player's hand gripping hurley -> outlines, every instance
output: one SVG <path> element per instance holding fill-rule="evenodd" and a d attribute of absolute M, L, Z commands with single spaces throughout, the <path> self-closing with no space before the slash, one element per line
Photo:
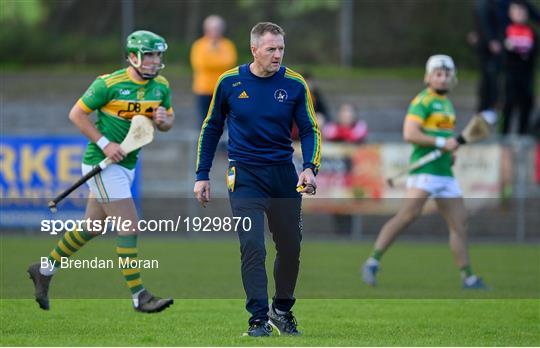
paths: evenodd
<path fill-rule="evenodd" d="M 459 144 L 474 143 L 482 140 L 488 137 L 490 133 L 490 124 L 483 115 L 476 113 L 466 126 L 460 135 L 456 138 Z M 428 153 L 409 165 L 397 174 L 387 179 L 386 182 L 390 187 L 394 187 L 394 181 L 398 178 L 405 175 L 409 172 L 419 168 L 434 161 L 442 156 L 443 152 L 441 149 L 437 149 Z"/>
<path fill-rule="evenodd" d="M 152 142 L 154 135 L 154 127 L 150 118 L 142 115 L 137 115 L 132 118 L 130 128 L 127 135 L 120 145 L 121 149 L 127 154 L 142 147 Z M 92 170 L 82 177 L 70 187 L 48 203 L 49 208 L 54 214 L 57 210 L 57 204 L 84 183 L 91 178 L 103 170 L 114 162 L 109 158 L 105 158 L 95 167 Z"/>

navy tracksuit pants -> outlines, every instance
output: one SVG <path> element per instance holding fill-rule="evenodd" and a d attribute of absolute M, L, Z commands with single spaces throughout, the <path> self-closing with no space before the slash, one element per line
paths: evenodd
<path fill-rule="evenodd" d="M 300 243 L 302 238 L 301 211 L 301 195 L 295 190 L 298 177 L 293 164 L 258 166 L 231 161 L 229 165 L 228 178 L 229 194 L 233 217 L 249 217 L 252 221 L 250 230 L 242 230 L 240 224 L 238 234 L 240 242 L 242 279 L 247 298 L 246 303 L 246 310 L 251 313 L 250 324 L 257 320 L 267 320 L 268 304 L 267 278 L 265 266 L 266 251 L 265 246 L 264 223 L 264 214 L 266 214 L 270 231 L 277 251 L 273 272 L 276 292 L 273 298 L 273 306 L 282 311 L 289 311 L 295 303 L 294 293 L 299 269 Z M 235 185 L 230 185 L 232 179 Z"/>

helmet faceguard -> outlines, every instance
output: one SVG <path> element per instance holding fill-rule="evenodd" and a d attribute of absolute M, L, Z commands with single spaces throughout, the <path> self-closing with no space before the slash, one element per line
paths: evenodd
<path fill-rule="evenodd" d="M 126 46 L 127 60 L 131 66 L 135 69 L 141 78 L 146 79 L 152 79 L 158 76 L 160 70 L 166 66 L 162 63 L 163 54 L 167 49 L 168 47 L 165 39 L 160 36 L 149 31 L 140 30 L 132 33 L 127 38 Z M 145 55 L 159 53 L 159 63 L 145 63 Z M 131 53 L 132 53 L 136 56 L 136 60 L 132 58 Z"/>
<path fill-rule="evenodd" d="M 457 85 L 457 71 L 453 60 L 450 56 L 446 55 L 434 55 L 428 58 L 426 65 L 426 72 L 425 79 L 426 85 L 428 82 L 428 76 L 436 70 L 441 69 L 447 71 L 450 77 L 450 81 L 448 90 L 436 91 L 442 94 L 453 88 Z"/>

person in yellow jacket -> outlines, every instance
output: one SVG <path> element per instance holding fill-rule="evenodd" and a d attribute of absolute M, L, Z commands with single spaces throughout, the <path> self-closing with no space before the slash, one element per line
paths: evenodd
<path fill-rule="evenodd" d="M 220 16 L 214 15 L 210 15 L 204 20 L 203 25 L 204 35 L 193 43 L 190 56 L 191 64 L 194 73 L 193 78 L 193 85 L 192 89 L 196 96 L 197 102 L 197 110 L 199 117 L 199 125 L 202 125 L 207 113 L 211 100 L 215 85 L 219 77 L 222 73 L 235 66 L 237 62 L 237 53 L 236 48 L 233 42 L 223 36 L 225 29 L 225 21 Z"/>

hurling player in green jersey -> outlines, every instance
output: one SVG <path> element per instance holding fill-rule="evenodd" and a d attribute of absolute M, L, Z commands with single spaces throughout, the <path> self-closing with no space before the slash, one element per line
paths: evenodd
<path fill-rule="evenodd" d="M 439 210 L 446 220 L 450 233 L 450 246 L 455 262 L 460 269 L 463 289 L 486 289 L 482 279 L 472 273 L 468 252 L 466 226 L 466 212 L 460 188 L 452 173 L 453 155 L 459 145 L 453 134 L 455 123 L 455 114 L 454 109 L 447 95 L 456 83 L 456 70 L 452 58 L 446 55 L 436 55 L 429 58 L 426 65 L 425 81 L 427 88 L 418 94 L 410 104 L 405 120 L 403 131 L 404 140 L 413 145 L 413 152 L 410 159 L 411 163 L 426 154 L 438 148 L 444 151 L 442 156 L 436 160 L 410 172 L 407 182 L 406 198 L 398 213 L 383 226 L 376 240 L 373 252 L 362 268 L 362 276 L 365 283 L 376 286 L 376 276 L 382 256 L 401 232 L 419 216 L 428 198 L 434 198 Z"/>
<path fill-rule="evenodd" d="M 131 292 L 134 309 L 141 312 L 158 312 L 168 307 L 173 303 L 173 299 L 162 299 L 154 296 L 144 288 L 137 262 L 129 262 L 137 259 L 138 218 L 131 191 L 138 151 L 126 154 L 119 145 L 126 136 L 130 126 L 132 117 L 139 114 L 152 118 L 159 131 L 167 131 L 173 126 L 174 114 L 171 106 L 169 85 L 166 79 L 158 74 L 164 68 L 163 55 L 167 48 L 165 40 L 152 32 L 140 30 L 129 35 L 126 44 L 126 56 L 129 67 L 98 77 L 71 109 L 68 117 L 75 125 L 90 141 L 83 158 L 82 169 L 83 174 L 87 173 L 105 157 L 109 157 L 115 162 L 87 182 L 90 191 L 84 220 L 90 219 L 92 225 L 82 224 L 83 229 L 67 231 L 57 245 L 42 262 L 30 265 L 28 271 L 34 283 L 36 300 L 42 309 L 49 310 L 48 288 L 51 278 L 60 266 L 61 261 L 71 256 L 95 236 L 102 232 L 96 228 L 98 221 L 103 228 L 108 217 L 132 222 L 130 229 L 118 231 L 117 248 L 118 264 Z M 98 116 L 95 125 L 89 117 L 94 110 Z"/>

